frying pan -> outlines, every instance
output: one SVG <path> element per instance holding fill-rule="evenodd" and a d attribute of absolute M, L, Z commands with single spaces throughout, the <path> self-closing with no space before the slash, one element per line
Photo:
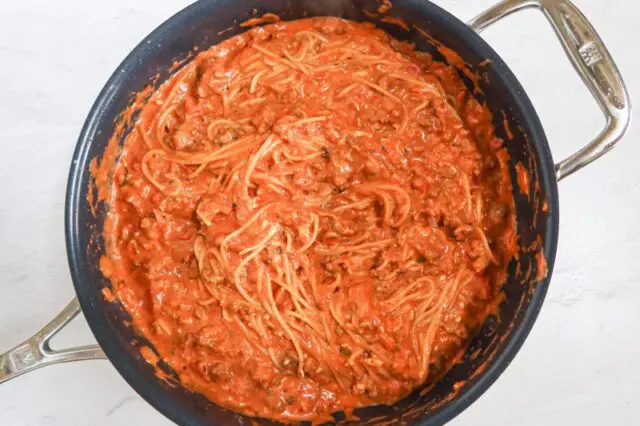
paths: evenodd
<path fill-rule="evenodd" d="M 273 12 L 288 20 L 311 16 L 332 15 L 360 21 L 371 21 L 400 39 L 415 42 L 417 49 L 431 52 L 437 59 L 444 60 L 434 45 L 434 39 L 460 54 L 472 71 L 481 73 L 479 100 L 487 103 L 493 115 L 497 134 L 504 139 L 511 158 L 509 167 L 514 183 L 516 179 L 515 165 L 520 162 L 528 169 L 533 193 L 525 196 L 514 184 L 520 251 L 509 267 L 509 278 L 504 289 L 505 297 L 496 314 L 489 317 L 472 340 L 462 358 L 435 386 L 424 392 L 418 390 L 392 406 L 376 406 L 356 410 L 355 415 L 371 424 L 401 421 L 411 424 L 434 425 L 449 421 L 472 403 L 498 378 L 522 346 L 540 311 L 550 280 L 557 248 L 559 209 L 557 182 L 592 162 L 611 149 L 623 136 L 630 122 L 631 112 L 628 93 L 617 68 L 600 38 L 581 12 L 569 0 L 504 0 L 466 24 L 427 0 L 394 0 L 388 15 L 404 20 L 411 28 L 408 32 L 362 11 L 375 11 L 380 4 L 373 0 L 200 0 L 166 21 L 137 46 L 115 71 L 98 97 L 85 122 L 74 153 L 67 188 L 65 221 L 68 260 L 77 297 L 53 320 L 32 337 L 0 356 L 0 383 L 46 365 L 72 361 L 107 358 L 134 389 L 153 406 L 176 423 L 187 425 L 235 424 L 250 425 L 251 419 L 220 407 L 180 386 L 171 385 L 157 376 L 155 369 L 142 358 L 139 348 L 149 343 L 126 324 L 128 316 L 119 303 L 109 303 L 100 291 L 111 283 L 100 272 L 98 262 L 105 249 L 101 234 L 107 207 L 101 204 L 94 216 L 87 200 L 90 189 L 89 163 L 94 158 L 100 158 L 114 129 L 116 118 L 128 105 L 132 94 L 150 84 L 157 86 L 170 77 L 175 62 L 185 58 L 196 47 L 201 51 L 244 30 L 236 24 L 258 13 Z M 520 84 L 504 62 L 477 33 L 511 13 L 528 8 L 539 10 L 546 16 L 575 69 L 592 93 L 607 119 L 603 131 L 580 150 L 557 164 L 553 162 L 546 137 L 533 106 Z M 49 340 L 81 310 L 100 345 L 52 350 Z M 535 248 L 537 242 L 548 264 L 548 274 L 540 280 Z M 335 413 L 337 422 L 345 418 L 343 414 Z M 259 424 L 273 424 L 268 420 L 258 419 Z"/>

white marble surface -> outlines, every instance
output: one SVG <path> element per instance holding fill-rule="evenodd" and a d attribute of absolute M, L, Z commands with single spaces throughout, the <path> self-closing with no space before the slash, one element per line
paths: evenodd
<path fill-rule="evenodd" d="M 66 260 L 63 230 L 64 190 L 72 151 L 87 111 L 107 78 L 128 51 L 159 23 L 187 4 L 189 0 L 55 0 L 4 1 L 0 5 L 0 256 L 0 351 L 27 337 L 52 317 L 73 295 Z M 514 362 L 486 394 L 455 420 L 453 425 L 560 425 L 639 424 L 640 346 L 640 225 L 640 126 L 636 126 L 612 153 L 560 184 L 561 214 L 560 242 L 553 282 L 537 324 Z M 105 360 L 48 367 L 0 386 L 0 426 L 165 425 L 170 423 L 136 394 Z M 510 65 L 531 97 L 541 117 L 556 159 L 566 156 L 596 134 L 603 122 L 598 109 L 569 65 L 544 19 L 533 11 L 516 15 L 488 30 L 484 35 Z M 627 81 L 632 97 L 640 95 L 640 60 L 637 55 L 639 3 L 622 0 L 575 0 L 603 36 Z M 491 4 L 493 0 L 438 0 L 461 19 L 467 19 Z M 58 345 L 80 344 L 94 341 L 83 319 L 77 319 L 58 339 Z"/>

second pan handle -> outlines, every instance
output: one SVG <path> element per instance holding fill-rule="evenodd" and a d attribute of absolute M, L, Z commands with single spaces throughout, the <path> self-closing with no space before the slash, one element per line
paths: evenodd
<path fill-rule="evenodd" d="M 26 373 L 45 366 L 60 363 L 75 361 L 95 359 L 105 359 L 106 357 L 98 345 L 84 346 L 62 350 L 55 350 L 50 347 L 50 340 L 81 311 L 78 299 L 74 298 L 56 317 L 33 336 L 5 353 L 0 355 L 0 384 Z"/>
<path fill-rule="evenodd" d="M 474 31 L 479 32 L 495 22 L 512 13 L 527 8 L 536 8 L 545 15 L 553 28 L 573 66 L 593 95 L 606 117 L 606 126 L 591 142 L 574 154 L 556 164 L 556 177 L 560 180 L 579 170 L 609 151 L 624 135 L 630 125 L 631 117 L 631 106 L 627 88 L 617 67 L 605 45 L 585 16 L 568 0 L 504 0 L 467 23 Z"/>

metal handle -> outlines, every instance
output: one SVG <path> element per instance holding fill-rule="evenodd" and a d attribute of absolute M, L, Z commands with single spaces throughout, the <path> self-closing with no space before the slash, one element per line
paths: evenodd
<path fill-rule="evenodd" d="M 50 340 L 55 335 L 77 315 L 81 310 L 78 300 L 74 298 L 56 317 L 33 336 L 0 356 L 0 384 L 23 374 L 48 365 L 74 361 L 96 359 L 106 359 L 105 355 L 98 345 L 84 346 L 62 350 L 53 350 L 50 346 Z"/>
<path fill-rule="evenodd" d="M 536 8 L 544 14 L 552 26 L 572 64 L 598 103 L 606 118 L 606 127 L 589 144 L 556 165 L 556 176 L 559 181 L 587 165 L 607 152 L 622 138 L 629 126 L 631 119 L 631 107 L 628 91 L 618 69 L 603 42 L 587 19 L 569 0 L 505 0 L 482 13 L 467 24 L 474 30 L 478 32 L 511 13 L 528 8 Z"/>

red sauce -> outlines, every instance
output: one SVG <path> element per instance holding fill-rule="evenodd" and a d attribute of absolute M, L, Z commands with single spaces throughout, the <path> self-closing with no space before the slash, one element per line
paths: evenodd
<path fill-rule="evenodd" d="M 142 346 L 140 350 L 141 355 L 146 362 L 154 366 L 158 366 L 157 365 L 160 360 L 158 356 L 156 355 L 152 349 L 146 346 Z"/>
<path fill-rule="evenodd" d="M 503 111 L 502 110 L 503 122 L 503 127 L 506 134 L 508 140 L 511 141 L 514 139 L 514 136 L 510 126 L 510 124 L 505 112 Z"/>
<path fill-rule="evenodd" d="M 116 299 L 112 292 L 108 287 L 104 287 L 101 291 L 106 301 L 110 303 L 114 301 Z"/>
<path fill-rule="evenodd" d="M 530 192 L 529 174 L 526 168 L 522 163 L 518 162 L 516 165 L 516 175 L 518 187 L 520 191 L 523 195 L 529 196 Z"/>
<path fill-rule="evenodd" d="M 548 273 L 548 267 L 547 262 L 542 249 L 541 249 L 535 254 L 536 264 L 536 277 L 535 281 L 540 281 L 546 277 Z"/>
<path fill-rule="evenodd" d="M 152 95 L 146 103 L 108 179 L 111 187 L 105 233 L 107 256 L 100 262 L 104 274 L 112 280 L 114 293 L 131 315 L 134 327 L 153 344 L 160 358 L 177 372 L 182 384 L 222 405 L 246 414 L 276 419 L 325 421 L 331 412 L 374 404 L 390 404 L 445 373 L 499 296 L 508 263 L 516 251 L 514 204 L 507 164 L 509 156 L 493 129 L 491 113 L 471 96 L 454 67 L 434 60 L 372 26 L 333 18 L 316 18 L 258 27 L 202 52 Z"/>
<path fill-rule="evenodd" d="M 410 29 L 407 23 L 403 20 L 399 18 L 390 16 L 383 16 L 380 21 L 387 23 L 398 26 L 399 27 L 407 31 L 411 30 Z"/>
<path fill-rule="evenodd" d="M 392 7 L 393 6 L 391 1 L 389 0 L 382 0 L 382 4 L 380 5 L 378 9 L 378 13 L 382 14 L 386 14 Z"/>
<path fill-rule="evenodd" d="M 280 17 L 278 15 L 271 13 L 266 13 L 259 17 L 249 19 L 249 20 L 240 23 L 240 27 L 252 27 L 265 24 L 271 23 L 275 23 L 280 21 Z"/>
<path fill-rule="evenodd" d="M 432 37 L 430 34 L 420 27 L 414 26 L 414 29 L 418 31 L 423 36 L 434 46 L 443 57 L 447 63 L 464 74 L 474 85 L 474 93 L 479 94 L 483 93 L 479 83 L 481 76 L 475 73 L 471 68 L 457 52 L 444 45 L 438 40 Z"/>

